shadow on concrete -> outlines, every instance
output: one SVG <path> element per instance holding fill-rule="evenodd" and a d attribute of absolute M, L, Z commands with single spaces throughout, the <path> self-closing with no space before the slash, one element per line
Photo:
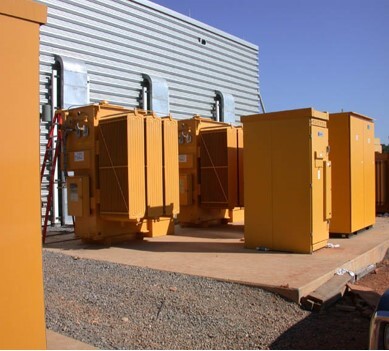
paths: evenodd
<path fill-rule="evenodd" d="M 232 243 L 214 242 L 216 243 L 208 242 L 196 242 L 198 241 L 191 242 L 187 241 L 183 242 L 158 242 L 144 241 L 138 244 L 122 243 L 123 244 L 112 245 L 115 247 L 132 249 L 132 250 L 152 252 L 172 252 L 195 253 L 243 253 L 259 253 L 254 250 L 243 249 L 243 243 Z"/>
<path fill-rule="evenodd" d="M 164 237 L 157 238 L 131 239 L 123 242 L 107 244 L 103 242 L 89 243 L 85 243 L 80 240 L 75 238 L 74 234 L 68 232 L 63 235 L 60 233 L 48 236 L 43 248 L 53 248 L 65 250 L 99 250 L 111 247 L 151 252 L 176 252 L 199 253 L 206 252 L 211 253 L 215 252 L 226 253 L 241 253 L 268 254 L 271 252 L 258 252 L 254 250 L 245 249 L 243 240 L 243 225 L 225 225 L 205 228 L 189 227 L 181 228 L 178 224 L 175 227 L 175 234 Z M 190 238 L 197 239 L 192 241 Z M 223 239 L 227 240 L 224 243 Z"/>
<path fill-rule="evenodd" d="M 82 243 L 81 240 L 66 240 L 43 244 L 43 247 L 48 249 L 52 248 L 64 250 L 100 250 L 112 247 L 147 252 L 171 252 L 194 253 L 240 253 L 255 254 L 259 255 L 264 254 L 272 254 L 272 252 L 261 252 L 249 249 L 245 249 L 242 242 L 225 242 L 210 242 L 188 241 L 183 242 L 179 241 L 170 241 L 166 242 L 158 241 L 134 240 L 116 244 L 108 245 L 99 243 L 93 244 Z"/>

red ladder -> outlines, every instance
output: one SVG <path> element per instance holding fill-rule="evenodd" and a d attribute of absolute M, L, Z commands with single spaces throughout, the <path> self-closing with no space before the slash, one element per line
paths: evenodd
<path fill-rule="evenodd" d="M 46 237 L 49 214 L 52 210 L 51 204 L 52 205 L 54 186 L 55 179 L 54 178 L 57 162 L 60 156 L 61 150 L 62 140 L 62 115 L 58 112 L 54 117 L 49 131 L 47 144 L 41 170 L 41 185 L 42 187 L 43 176 L 49 162 L 49 157 L 54 149 L 54 155 L 52 159 L 50 171 L 49 176 L 49 191 L 47 200 L 46 204 L 46 208 L 43 227 L 42 230 L 42 242 L 45 243 Z M 58 126 L 57 133 L 57 137 L 56 142 L 54 148 L 53 147 L 54 131 L 56 126 Z"/>

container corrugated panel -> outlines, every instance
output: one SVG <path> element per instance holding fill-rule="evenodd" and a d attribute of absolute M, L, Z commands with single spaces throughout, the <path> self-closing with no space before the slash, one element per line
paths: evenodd
<path fill-rule="evenodd" d="M 238 197 L 238 206 L 240 207 L 244 207 L 244 168 L 243 164 L 244 146 L 244 137 L 243 128 L 237 128 L 238 148 L 238 192 L 239 190 Z"/>
<path fill-rule="evenodd" d="M 128 137 L 127 143 L 128 149 L 128 171 L 129 175 L 128 179 L 129 187 L 130 208 L 129 217 L 131 219 L 136 219 L 144 217 L 146 214 L 146 185 L 144 168 L 145 170 L 145 146 L 144 123 L 144 116 L 136 114 L 134 115 L 128 115 L 127 123 Z"/>
<path fill-rule="evenodd" d="M 128 107 L 138 107 L 143 73 L 158 76 L 166 79 L 169 86 L 171 112 L 175 118 L 183 118 L 198 113 L 205 117 L 211 117 L 216 89 L 234 95 L 237 116 L 250 113 L 258 113 L 258 47 L 252 44 L 195 20 L 148 1 L 140 0 L 39 0 L 48 6 L 48 24 L 41 27 L 41 65 L 40 69 L 41 103 L 49 102 L 50 80 L 55 54 L 83 60 L 86 64 L 90 80 L 90 94 L 91 102 L 96 102 L 102 99 Z"/>
<path fill-rule="evenodd" d="M 375 164 L 376 186 L 376 213 L 384 213 L 389 212 L 389 154 L 385 153 L 381 154 L 376 152 L 375 157 Z"/>
<path fill-rule="evenodd" d="M 126 117 L 114 120 L 106 121 L 101 121 L 99 128 L 99 138 L 101 147 L 99 157 L 99 170 L 100 192 L 100 212 L 103 214 L 117 214 L 126 215 L 129 211 L 128 180 L 128 160 L 126 144 L 128 136 L 127 137 Z"/>
<path fill-rule="evenodd" d="M 145 192 L 144 169 L 144 135 L 143 116 L 137 116 L 133 114 L 122 115 L 111 119 L 101 120 L 99 124 L 99 139 L 100 143 L 99 166 L 100 190 L 100 213 L 105 214 L 124 215 L 130 219 L 138 219 L 144 217 L 145 213 Z"/>
<path fill-rule="evenodd" d="M 238 161 L 237 140 L 237 133 L 235 128 L 228 127 L 217 129 L 200 131 L 200 165 L 201 199 L 201 204 L 214 207 L 225 208 L 233 208 L 237 206 L 238 184 L 237 180 L 238 174 L 237 166 Z"/>
<path fill-rule="evenodd" d="M 166 118 L 162 118 L 163 140 L 163 174 L 164 196 L 164 214 L 168 216 L 179 214 L 179 178 L 178 155 L 178 122 L 168 117 Z"/>
<path fill-rule="evenodd" d="M 163 197 L 163 180 L 162 157 L 163 148 L 162 147 L 162 120 L 154 115 L 147 115 L 145 118 L 145 137 L 146 159 L 145 163 L 146 187 L 146 198 L 147 218 L 157 218 L 163 215 L 164 206 Z"/>

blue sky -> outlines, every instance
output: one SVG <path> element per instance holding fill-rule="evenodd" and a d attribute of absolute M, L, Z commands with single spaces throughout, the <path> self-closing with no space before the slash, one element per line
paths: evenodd
<path fill-rule="evenodd" d="M 376 136 L 381 138 L 382 143 L 389 144 L 389 0 L 228 0 L 152 0 L 156 3 L 186 15 L 258 45 L 259 49 L 260 78 L 260 88 L 267 112 L 272 111 L 308 107 L 330 112 L 353 111 L 376 119 Z"/>

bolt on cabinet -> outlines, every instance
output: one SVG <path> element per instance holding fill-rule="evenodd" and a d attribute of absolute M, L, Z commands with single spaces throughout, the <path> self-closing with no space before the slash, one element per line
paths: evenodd
<path fill-rule="evenodd" d="M 327 245 L 329 234 L 329 221 L 331 217 L 331 164 L 328 158 L 328 114 L 309 108 L 247 116 L 242 117 L 245 135 L 244 158 L 245 240 L 245 245 L 248 249 L 261 247 L 274 250 L 302 253 L 310 253 Z"/>
<path fill-rule="evenodd" d="M 330 233 L 349 234 L 371 226 L 375 223 L 375 161 L 374 124 L 371 118 L 352 112 L 347 112 L 343 113 L 329 114 L 329 140 L 331 149 L 330 156 L 333 167 L 333 215 L 330 226 Z"/>

